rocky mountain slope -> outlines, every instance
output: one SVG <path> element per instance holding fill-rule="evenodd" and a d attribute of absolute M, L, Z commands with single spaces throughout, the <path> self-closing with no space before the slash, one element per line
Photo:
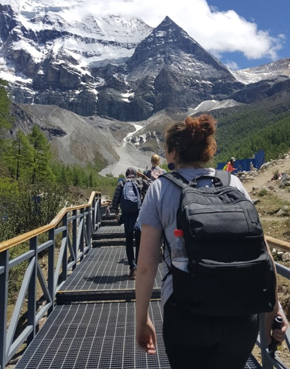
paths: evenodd
<path fill-rule="evenodd" d="M 138 129 L 142 128 L 142 126 L 131 123 L 120 122 L 112 119 L 108 119 L 97 117 L 82 117 L 70 111 L 55 106 L 47 105 L 12 104 L 12 112 L 14 119 L 13 127 L 10 131 L 11 138 L 15 137 L 17 130 L 20 129 L 25 133 L 29 133 L 34 125 L 38 125 L 49 141 L 55 157 L 65 164 L 71 165 L 76 164 L 82 166 L 89 164 L 96 165 L 97 168 L 106 168 L 101 171 L 101 175 L 112 174 L 116 176 L 122 173 L 131 165 L 137 168 L 145 168 L 150 162 L 151 151 L 141 151 L 131 143 L 130 136 Z"/>

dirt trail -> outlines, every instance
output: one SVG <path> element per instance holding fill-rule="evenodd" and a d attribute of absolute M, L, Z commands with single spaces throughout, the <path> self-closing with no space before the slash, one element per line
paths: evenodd
<path fill-rule="evenodd" d="M 274 186 L 276 191 L 276 195 L 280 198 L 286 201 L 290 201 L 290 193 L 287 188 L 285 189 L 279 189 L 279 180 L 271 180 L 275 172 L 278 171 L 281 173 L 287 172 L 286 173 L 290 174 L 290 157 L 287 156 L 285 159 L 280 159 L 274 162 L 274 164 L 263 170 L 259 170 L 257 176 L 254 176 L 252 180 L 244 182 L 242 183 L 250 195 L 253 188 L 259 188 L 264 186 L 266 187 L 270 186 Z"/>

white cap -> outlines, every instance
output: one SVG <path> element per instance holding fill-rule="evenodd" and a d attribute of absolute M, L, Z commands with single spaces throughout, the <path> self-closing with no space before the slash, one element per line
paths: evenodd
<path fill-rule="evenodd" d="M 232 159 L 230 160 L 235 161 L 235 158 L 233 157 L 230 158 Z"/>

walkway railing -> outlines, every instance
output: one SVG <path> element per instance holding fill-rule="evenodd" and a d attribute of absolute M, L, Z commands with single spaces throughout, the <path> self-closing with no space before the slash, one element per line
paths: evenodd
<path fill-rule="evenodd" d="M 63 208 L 49 224 L 4 242 L 0 243 L 0 289 L 1 293 L 0 302 L 0 369 L 4 367 L 26 340 L 28 345 L 35 336 L 39 322 L 46 314 L 50 314 L 54 307 L 55 295 L 67 278 L 69 274 L 84 257 L 91 247 L 92 233 L 99 227 L 101 220 L 101 193 L 93 192 L 87 204 Z M 17 268 L 23 270 L 22 281 L 12 314 L 8 314 L 9 285 L 11 281 L 11 272 Z M 45 273 L 39 263 L 39 255 L 47 254 L 46 267 Z M 10 253 L 21 246 L 24 251 L 14 258 Z M 24 321 L 21 331 L 17 332 L 20 321 Z"/>
<path fill-rule="evenodd" d="M 261 350 L 262 358 L 262 365 L 263 369 L 272 369 L 273 367 L 281 369 L 285 369 L 290 368 L 285 363 L 276 356 L 274 358 L 269 355 L 267 348 L 268 346 L 265 334 L 265 327 L 264 323 L 263 314 L 261 314 L 260 325 L 260 334 L 258 338 L 257 343 Z M 290 242 L 279 240 L 269 236 L 265 236 L 265 237 L 271 249 L 275 247 L 286 252 L 290 252 Z M 276 262 L 276 269 L 278 274 L 290 280 L 290 269 Z M 290 333 L 288 328 L 286 334 L 286 338 L 285 340 L 288 348 L 288 352 L 290 352 Z M 282 311 L 282 307 L 280 306 Z M 284 317 L 285 315 L 283 311 Z"/>
<path fill-rule="evenodd" d="M 46 315 L 50 314 L 54 308 L 56 295 L 69 275 L 80 261 L 84 258 L 91 247 L 92 234 L 99 228 L 102 216 L 101 199 L 101 193 L 93 192 L 88 203 L 86 204 L 62 209 L 50 224 L 11 239 L 0 243 L 0 289 L 1 293 L 0 304 L 0 369 L 3 369 L 12 357 L 22 346 L 25 342 L 28 344 L 33 340 L 41 320 Z M 11 271 L 23 264 L 25 265 L 22 282 L 14 307 L 12 314 L 8 314 L 8 291 L 12 276 Z M 257 343 L 261 349 L 263 366 L 264 369 L 281 368 L 288 368 L 279 358 L 270 356 L 267 349 L 263 325 L 261 325 L 260 334 Z M 269 245 L 290 252 L 290 243 L 266 236 Z M 290 269 L 276 263 L 278 273 L 290 280 Z M 47 256 L 46 269 L 42 268 L 39 263 L 40 255 L 44 251 Z M 11 251 L 22 246 L 27 248 L 16 257 L 11 256 Z M 286 342 L 290 352 L 290 333 L 288 332 Z M 17 328 L 24 319 L 21 329 L 18 333 Z"/>

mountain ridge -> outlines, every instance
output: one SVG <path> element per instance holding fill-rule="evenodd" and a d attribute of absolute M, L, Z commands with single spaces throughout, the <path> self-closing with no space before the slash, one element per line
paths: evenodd
<path fill-rule="evenodd" d="M 188 115 L 209 112 L 222 117 L 234 111 L 242 111 L 244 105 L 251 109 L 251 104 L 267 105 L 270 99 L 280 101 L 283 110 L 287 111 L 287 101 L 290 91 L 290 57 L 258 67 L 237 71 L 231 71 L 208 52 L 167 16 L 156 28 L 150 27 L 140 19 L 115 15 L 102 16 L 78 11 L 79 7 L 85 8 L 87 0 L 63 1 L 61 8 L 52 0 L 48 6 L 43 0 L 22 1 L 0 0 L 0 78 L 7 80 L 13 101 L 20 108 L 15 115 L 19 117 L 12 133 L 19 128 L 29 130 L 33 124 L 38 124 L 51 142 L 55 152 L 64 163 L 81 165 L 98 162 L 102 174 L 109 174 L 111 169 L 118 176 L 118 164 L 123 165 L 121 156 L 123 152 L 127 157 L 129 167 L 132 157 L 136 165 L 145 163 L 153 152 L 163 155 L 163 132 L 167 125 Z M 81 137 L 88 152 L 82 153 Z M 51 112 L 55 113 L 55 123 Z M 82 132 L 78 136 L 77 129 Z"/>
<path fill-rule="evenodd" d="M 255 71 L 251 70 L 232 72 L 205 50 L 181 28 L 168 17 L 153 29 L 137 18 L 114 15 L 103 16 L 77 11 L 86 7 L 86 1 L 63 2 L 63 8 L 53 1 L 48 5 L 42 0 L 27 2 L 0 0 L 0 77 L 9 81 L 11 94 L 15 103 L 30 103 L 55 105 L 83 116 L 98 116 L 109 117 L 123 121 L 143 121 L 164 108 L 173 111 L 190 111 L 204 101 L 211 100 L 237 99 L 241 103 L 248 102 L 253 88 L 244 89 L 250 84 L 269 78 L 273 81 L 282 73 L 287 76 L 290 68 L 285 59 L 282 67 L 278 62 Z M 264 84 L 263 89 L 273 88 Z"/>

